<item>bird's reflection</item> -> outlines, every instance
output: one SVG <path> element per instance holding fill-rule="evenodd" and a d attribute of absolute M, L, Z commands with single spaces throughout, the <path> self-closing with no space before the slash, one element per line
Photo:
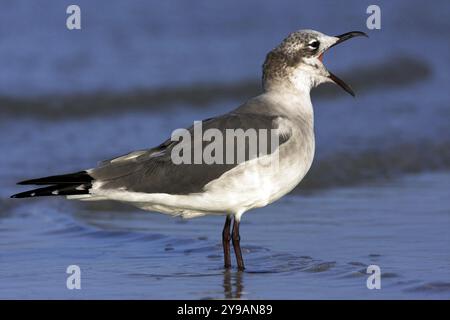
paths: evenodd
<path fill-rule="evenodd" d="M 243 272 L 241 271 L 233 271 L 227 268 L 224 272 L 223 285 L 224 291 L 224 295 L 225 299 L 237 299 L 241 298 L 244 289 L 243 282 Z"/>

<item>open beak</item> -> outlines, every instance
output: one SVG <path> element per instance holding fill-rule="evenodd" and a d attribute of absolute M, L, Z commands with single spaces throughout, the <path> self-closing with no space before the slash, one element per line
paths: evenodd
<path fill-rule="evenodd" d="M 351 31 L 353 32 L 348 32 L 341 35 L 335 37 L 339 39 L 325 50 L 327 50 L 332 47 L 347 40 L 355 37 L 360 36 L 368 37 L 369 36 L 365 33 L 360 31 Z M 332 73 L 328 71 L 329 75 L 328 76 L 332 81 L 341 87 L 341 88 L 354 97 L 356 95 L 355 94 L 351 87 L 342 80 Z M 322 53 L 319 58 L 322 62 Z"/>

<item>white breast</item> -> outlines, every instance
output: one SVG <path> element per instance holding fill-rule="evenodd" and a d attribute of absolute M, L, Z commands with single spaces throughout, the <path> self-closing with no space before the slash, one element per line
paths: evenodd
<path fill-rule="evenodd" d="M 265 156 L 273 159 L 270 160 L 263 158 L 251 160 L 240 165 L 227 172 L 217 179 L 212 181 L 205 186 L 205 196 L 212 200 L 221 197 L 224 203 L 219 204 L 221 207 L 225 206 L 232 212 L 238 212 L 264 206 L 280 198 L 292 190 L 303 178 L 311 166 L 314 154 L 314 136 L 312 131 L 306 136 L 299 130 L 295 130 L 292 137 L 278 149 L 275 153 Z"/>

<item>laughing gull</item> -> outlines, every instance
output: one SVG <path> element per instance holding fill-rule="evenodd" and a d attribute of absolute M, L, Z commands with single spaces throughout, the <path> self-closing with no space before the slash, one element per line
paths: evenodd
<path fill-rule="evenodd" d="M 343 81 L 327 70 L 322 62 L 324 52 L 337 44 L 356 36 L 368 36 L 363 32 L 355 31 L 336 36 L 329 36 L 313 30 L 301 30 L 292 33 L 278 46 L 268 53 L 263 66 L 263 92 L 229 113 L 203 121 L 203 129 L 213 129 L 225 136 L 228 129 L 255 129 L 278 130 L 279 134 L 277 146 L 264 155 L 258 155 L 241 162 L 185 163 L 173 163 L 173 152 L 183 142 L 169 139 L 153 149 L 135 151 L 114 159 L 102 162 L 95 168 L 73 173 L 18 182 L 22 185 L 50 185 L 29 191 L 16 194 L 12 198 L 20 198 L 44 196 L 66 196 L 71 199 L 88 200 L 114 200 L 132 204 L 142 209 L 190 218 L 212 214 L 226 215 L 222 236 L 225 268 L 231 268 L 230 241 L 233 245 L 239 270 L 244 270 L 244 264 L 240 246 L 239 225 L 241 217 L 248 210 L 268 205 L 291 191 L 304 177 L 312 164 L 315 147 L 313 123 L 313 109 L 309 91 L 323 82 L 334 82 L 354 97 L 352 89 Z M 262 158 L 277 159 L 277 166 L 270 166 L 260 163 Z M 195 135 L 195 125 L 186 130 Z M 202 141 L 202 146 L 207 146 L 208 142 Z M 234 223 L 230 232 L 233 217 Z"/>

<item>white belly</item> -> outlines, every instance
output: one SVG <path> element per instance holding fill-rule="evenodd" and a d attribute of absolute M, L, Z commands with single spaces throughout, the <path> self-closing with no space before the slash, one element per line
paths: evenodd
<path fill-rule="evenodd" d="M 231 213 L 241 212 L 267 205 L 277 200 L 295 188 L 307 173 L 312 163 L 314 152 L 314 137 L 308 144 L 307 148 L 300 148 L 301 150 L 295 148 L 296 141 L 289 142 L 283 145 L 273 154 L 265 156 L 271 158 L 271 162 L 264 158 L 256 159 L 244 163 L 234 168 L 217 179 L 207 184 L 205 188 L 206 196 L 213 198 L 223 198 L 222 208 L 226 207 Z"/>

